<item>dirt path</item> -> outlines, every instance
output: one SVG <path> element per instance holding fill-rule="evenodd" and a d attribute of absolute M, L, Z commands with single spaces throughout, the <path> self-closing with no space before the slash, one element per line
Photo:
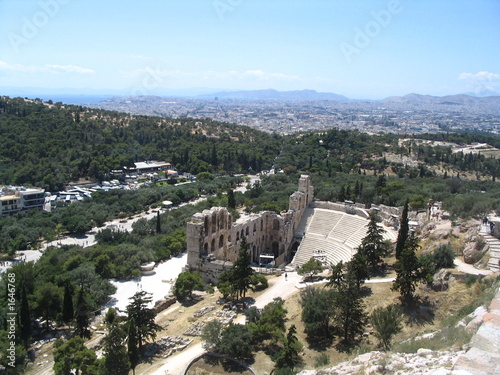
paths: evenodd
<path fill-rule="evenodd" d="M 205 351 L 201 343 L 197 343 L 176 354 L 169 357 L 162 361 L 156 363 L 149 369 L 141 374 L 148 375 L 183 375 L 187 367 L 193 360 L 202 355 Z M 289 272 L 278 277 L 271 279 L 269 283 L 269 287 L 264 293 L 257 297 L 254 306 L 261 308 L 273 301 L 274 298 L 280 297 L 285 300 L 295 293 L 299 291 L 298 286 L 303 277 L 294 272 Z M 245 316 L 241 315 L 234 322 L 244 324 L 245 320 Z"/>
<path fill-rule="evenodd" d="M 488 275 L 492 273 L 492 271 L 490 270 L 478 269 L 473 266 L 474 265 L 468 264 L 457 258 L 454 259 L 454 263 L 455 265 L 457 270 L 464 273 L 475 275 Z"/>

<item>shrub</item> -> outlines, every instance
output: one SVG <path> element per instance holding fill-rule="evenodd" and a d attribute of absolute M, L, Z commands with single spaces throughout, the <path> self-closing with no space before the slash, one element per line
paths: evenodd
<path fill-rule="evenodd" d="M 261 274 L 255 274 L 251 276 L 251 283 L 254 289 L 258 290 L 262 290 L 267 288 L 268 286 L 268 281 L 265 275 Z"/>
<path fill-rule="evenodd" d="M 379 340 L 385 350 L 390 349 L 390 343 L 394 335 L 402 331 L 402 312 L 400 306 L 391 305 L 385 308 L 378 308 L 374 310 L 370 317 L 371 322 L 375 330 L 375 335 Z"/>
<path fill-rule="evenodd" d="M 476 276 L 471 274 L 467 274 L 465 278 L 464 282 L 469 289 L 477 280 L 477 278 Z"/>
<path fill-rule="evenodd" d="M 330 359 L 328 355 L 325 353 L 321 353 L 315 358 L 315 362 L 314 366 L 317 368 L 326 366 L 330 363 Z"/>
<path fill-rule="evenodd" d="M 434 261 L 436 266 L 436 270 L 443 268 L 453 268 L 454 266 L 455 253 L 449 244 L 440 245 L 440 246 L 434 250 L 433 255 Z"/>

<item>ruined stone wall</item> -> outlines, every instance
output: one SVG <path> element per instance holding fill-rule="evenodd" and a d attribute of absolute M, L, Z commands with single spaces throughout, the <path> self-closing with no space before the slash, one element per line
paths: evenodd
<path fill-rule="evenodd" d="M 301 219 L 305 208 L 311 204 L 314 193 L 309 176 L 304 175 L 300 177 L 298 190 L 289 197 L 289 210 L 280 214 L 269 211 L 243 216 L 233 223 L 231 215 L 224 207 L 215 207 L 193 215 L 191 221 L 187 223 L 187 238 L 188 266 L 191 270 L 200 271 L 206 281 L 215 282 L 219 273 L 226 267 L 230 267 L 237 258 L 242 238 L 246 237 L 249 247 L 252 262 L 258 263 L 261 254 L 273 254 L 277 266 L 290 259 L 289 251 L 294 239 L 294 233 Z"/>
<path fill-rule="evenodd" d="M 319 208 L 338 211 L 345 212 L 357 215 L 364 218 L 369 218 L 369 214 L 367 212 L 364 208 L 364 205 L 354 204 L 356 205 L 350 205 L 343 203 L 336 203 L 324 201 L 314 201 L 311 206 L 314 208 Z"/>

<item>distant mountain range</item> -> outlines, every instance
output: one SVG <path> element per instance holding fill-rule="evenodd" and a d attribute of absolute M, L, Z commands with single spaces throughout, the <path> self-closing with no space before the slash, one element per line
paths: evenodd
<path fill-rule="evenodd" d="M 418 104 L 422 105 L 429 104 L 463 105 L 482 104 L 500 104 L 500 96 L 493 96 L 479 97 L 463 94 L 443 96 L 442 97 L 436 96 L 415 94 L 413 93 L 409 95 L 388 97 L 381 102 L 391 103 Z"/>
<path fill-rule="evenodd" d="M 350 100 L 345 96 L 333 93 L 324 93 L 313 90 L 278 91 L 273 89 L 267 89 L 265 90 L 237 91 L 232 92 L 228 91 L 217 92 L 209 95 L 201 95 L 197 98 L 208 99 L 212 99 L 216 98 L 223 100 L 233 99 L 234 100 L 308 100 L 312 101 L 317 100 L 348 101 Z"/>
<path fill-rule="evenodd" d="M 500 101 L 500 94 L 491 90 L 478 93 L 471 93 L 443 96 L 422 95 L 413 93 L 402 96 L 393 96 L 380 100 L 350 99 L 340 94 L 310 90 L 279 91 L 274 89 L 237 91 L 217 91 L 212 93 L 210 89 L 202 88 L 189 89 L 150 93 L 151 97 L 168 97 L 189 98 L 207 100 L 212 100 L 216 98 L 220 100 L 275 101 L 328 101 L 351 102 L 361 101 L 368 102 L 380 102 L 422 105 L 429 104 L 452 104 L 461 105 L 484 104 L 492 103 L 498 105 Z M 69 104 L 92 104 L 102 102 L 113 97 L 130 97 L 130 92 L 122 90 L 65 89 L 24 88 L 12 87 L 0 87 L 0 95 L 5 95 L 13 97 L 17 96 L 33 98 L 40 98 L 44 100 L 60 101 Z"/>

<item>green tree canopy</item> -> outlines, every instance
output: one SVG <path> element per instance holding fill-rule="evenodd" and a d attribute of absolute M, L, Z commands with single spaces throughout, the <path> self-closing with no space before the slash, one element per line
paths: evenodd
<path fill-rule="evenodd" d="M 173 292 L 177 299 L 181 300 L 187 297 L 193 300 L 192 293 L 195 290 L 203 290 L 204 286 L 201 276 L 198 272 L 185 271 L 180 273 L 174 285 Z"/>

